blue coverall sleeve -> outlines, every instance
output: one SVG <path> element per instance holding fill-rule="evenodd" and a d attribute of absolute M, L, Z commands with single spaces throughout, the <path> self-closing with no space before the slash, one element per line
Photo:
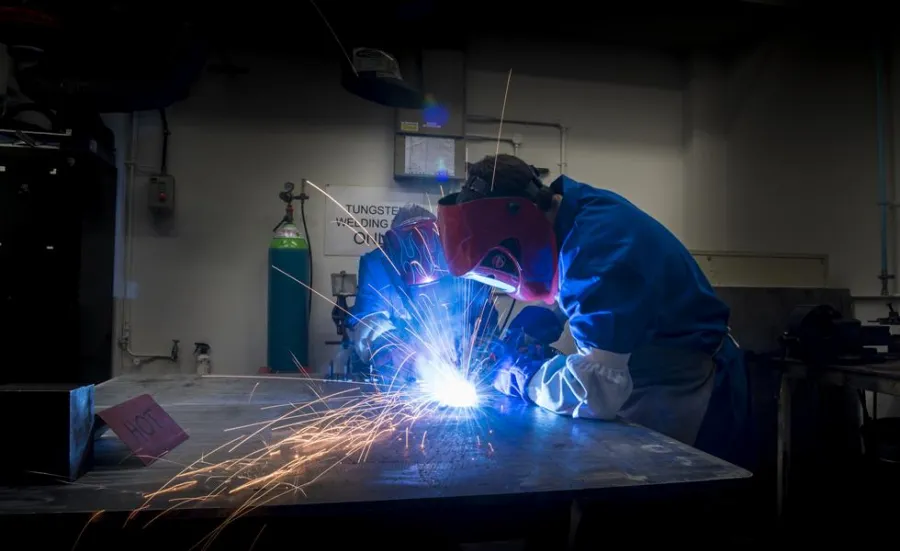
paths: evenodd
<path fill-rule="evenodd" d="M 560 256 L 560 284 L 559 302 L 569 318 L 570 329 L 579 351 L 571 356 L 554 358 L 543 365 L 528 383 L 527 393 L 530 399 L 543 408 L 558 414 L 601 419 L 613 419 L 631 394 L 633 387 L 628 365 L 631 354 L 646 336 L 656 313 L 660 284 L 657 275 L 662 258 L 651 244 L 644 250 L 643 243 L 653 241 L 640 239 L 641 227 L 627 217 L 608 212 L 593 213 L 589 211 L 579 217 L 562 245 Z"/>
<path fill-rule="evenodd" d="M 360 257 L 358 268 L 358 286 L 356 299 L 351 311 L 355 319 L 351 320 L 350 326 L 355 325 L 360 319 L 377 312 L 384 312 L 387 316 L 390 308 L 385 299 L 387 289 L 391 284 L 389 275 L 386 271 L 383 262 L 376 255 L 381 255 L 381 251 L 372 251 Z"/>
<path fill-rule="evenodd" d="M 349 321 L 348 326 L 351 330 L 350 336 L 359 357 L 364 362 L 370 361 L 374 352 L 381 349 L 377 342 L 395 328 L 391 322 L 391 305 L 389 301 L 393 295 L 391 287 L 393 283 L 381 257 L 382 252 L 375 250 L 360 257 L 358 272 L 358 286 L 356 300 L 350 311 L 353 316 Z"/>
<path fill-rule="evenodd" d="M 661 252 L 654 249 L 642 249 L 639 236 L 629 232 L 627 221 L 614 218 L 593 224 L 578 222 L 562 246 L 560 265 L 561 275 L 560 303 L 569 319 L 570 330 L 575 341 L 580 348 L 596 349 L 621 354 L 630 354 L 645 337 L 656 314 L 660 293 L 660 282 L 656 275 L 662 261 Z"/>
<path fill-rule="evenodd" d="M 520 330 L 540 343 L 547 345 L 557 342 L 561 337 L 565 327 L 566 319 L 558 305 L 551 309 L 535 305 L 524 307 L 507 327 L 507 331 Z"/>

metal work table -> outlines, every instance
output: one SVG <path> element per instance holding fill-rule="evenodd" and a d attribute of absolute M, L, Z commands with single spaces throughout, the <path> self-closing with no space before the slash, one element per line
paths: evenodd
<path fill-rule="evenodd" d="M 515 400 L 497 398 L 467 419 L 454 419 L 446 414 L 417 421 L 408 437 L 388 437 L 376 444 L 364 462 L 348 460 L 338 464 L 313 484 L 271 502 L 254 514 L 304 516 L 339 514 L 355 515 L 354 510 L 370 512 L 383 507 L 425 515 L 452 506 L 454 516 L 483 507 L 506 507 L 521 502 L 534 509 L 552 503 L 571 504 L 574 499 L 621 499 L 648 491 L 661 492 L 733 485 L 750 476 L 749 472 L 643 427 L 625 422 L 601 422 L 560 417 Z M 365 391 L 364 385 L 275 376 L 123 376 L 97 386 L 95 400 L 98 410 L 148 392 L 190 434 L 190 438 L 162 459 L 147 467 L 124 457 L 124 446 L 109 432 L 96 441 L 96 468 L 73 484 L 0 489 L 0 517 L 9 515 L 119 513 L 121 517 L 146 503 L 145 494 L 159 489 L 186 465 L 250 429 L 236 432 L 226 430 L 279 416 L 288 402 L 297 405 L 343 389 L 351 393 Z M 225 495 L 182 506 L 174 515 L 223 517 L 245 500 L 245 494 Z M 145 512 L 160 511 L 172 505 L 162 497 L 152 500 Z M 194 497 L 207 493 L 201 485 L 177 496 Z"/>
<path fill-rule="evenodd" d="M 858 365 L 843 365 L 809 366 L 796 360 L 782 360 L 776 363 L 782 371 L 778 402 L 777 453 L 777 494 L 779 515 L 783 513 L 788 491 L 790 470 L 791 418 L 792 396 L 796 382 L 803 379 L 872 392 L 900 396 L 900 361 L 889 361 L 881 363 Z"/>

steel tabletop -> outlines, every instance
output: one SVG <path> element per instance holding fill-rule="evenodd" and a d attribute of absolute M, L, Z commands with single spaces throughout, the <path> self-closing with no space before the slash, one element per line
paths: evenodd
<path fill-rule="evenodd" d="M 328 465 L 332 468 L 300 491 L 285 492 L 266 506 L 287 506 L 304 509 L 336 504 L 417 503 L 472 497 L 495 497 L 507 499 L 543 494 L 597 496 L 606 491 L 732 481 L 749 477 L 749 472 L 641 426 L 622 421 L 604 422 L 563 418 L 516 400 L 498 397 L 468 416 L 442 410 L 419 420 L 407 431 L 403 429 L 376 442 L 362 462 L 352 456 Z M 160 496 L 147 503 L 146 495 L 162 487 L 188 465 L 250 429 L 233 430 L 282 415 L 286 404 L 301 404 L 335 392 L 351 394 L 367 391 L 365 384 L 315 381 L 299 377 L 255 376 L 122 376 L 97 386 L 95 402 L 98 410 L 149 392 L 190 435 L 189 439 L 163 458 L 146 467 L 127 455 L 123 445 L 110 431 L 96 441 L 96 467 L 75 483 L 0 489 L 0 515 L 129 511 L 144 506 L 153 511 L 172 507 L 169 497 L 203 497 L 218 484 L 213 477 L 172 496 Z M 183 510 L 197 513 L 230 510 L 244 503 L 247 493 L 224 494 L 178 506 Z"/>

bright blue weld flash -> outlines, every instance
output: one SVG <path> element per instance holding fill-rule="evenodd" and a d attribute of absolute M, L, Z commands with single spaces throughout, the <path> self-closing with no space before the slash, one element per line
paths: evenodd
<path fill-rule="evenodd" d="M 478 406 L 479 396 L 475 385 L 472 381 L 467 379 L 461 371 L 444 362 L 438 361 L 427 361 L 417 364 L 418 377 L 423 391 L 428 398 L 445 407 L 458 408 L 473 408 Z"/>
<path fill-rule="evenodd" d="M 474 385 L 469 381 L 459 379 L 454 381 L 448 381 L 446 385 L 441 388 L 436 389 L 433 394 L 436 401 L 443 406 L 457 408 L 469 408 L 477 406 L 478 402 L 478 395 Z"/>

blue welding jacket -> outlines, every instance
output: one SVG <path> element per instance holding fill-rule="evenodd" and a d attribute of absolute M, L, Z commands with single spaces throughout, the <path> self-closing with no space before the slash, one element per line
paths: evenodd
<path fill-rule="evenodd" d="M 572 336 L 579 346 L 623 354 L 632 353 L 639 347 L 650 345 L 688 349 L 714 354 L 728 331 L 729 309 L 716 295 L 709 282 L 685 246 L 661 224 L 620 195 L 561 176 L 550 186 L 563 197 L 554 226 L 559 248 L 559 304 L 568 317 Z"/>
<path fill-rule="evenodd" d="M 469 331 L 473 330 L 478 319 L 478 334 L 486 336 L 494 335 L 498 321 L 498 315 L 490 300 L 490 287 L 470 280 L 448 276 L 426 286 L 411 288 L 404 283 L 397 272 L 381 251 L 376 249 L 360 256 L 358 272 L 358 289 L 355 303 L 351 309 L 354 318 L 347 322 L 351 328 L 361 319 L 374 313 L 380 312 L 393 322 L 409 320 L 417 317 L 415 312 L 421 312 L 430 303 L 438 303 L 447 309 L 449 316 L 455 319 L 459 316 L 466 316 Z"/>
<path fill-rule="evenodd" d="M 355 302 L 351 309 L 354 318 L 348 319 L 348 326 L 353 327 L 361 319 L 376 312 L 384 312 L 389 318 L 393 313 L 393 308 L 399 295 L 396 291 L 396 287 L 403 288 L 403 282 L 386 260 L 381 250 L 375 249 L 361 256 L 358 265 L 358 288 Z"/>

